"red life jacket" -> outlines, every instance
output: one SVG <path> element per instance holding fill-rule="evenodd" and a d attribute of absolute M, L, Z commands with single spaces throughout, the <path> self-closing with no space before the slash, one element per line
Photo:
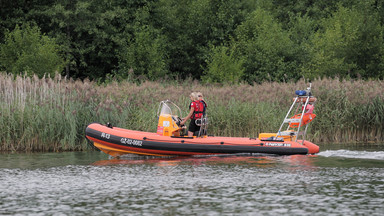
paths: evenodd
<path fill-rule="evenodd" d="M 204 105 L 201 101 L 197 100 L 198 101 L 195 101 L 191 103 L 191 107 L 195 108 L 194 109 L 194 112 L 192 116 L 191 115 L 191 119 L 200 119 L 202 117 L 204 110 Z"/>

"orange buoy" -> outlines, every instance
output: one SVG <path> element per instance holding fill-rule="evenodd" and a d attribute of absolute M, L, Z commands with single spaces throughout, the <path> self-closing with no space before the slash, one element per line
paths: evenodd
<path fill-rule="evenodd" d="M 302 120 L 301 126 L 305 125 L 312 121 L 316 116 L 315 114 L 311 113 L 305 113 Z M 291 128 L 295 128 L 299 127 L 299 123 L 301 122 L 293 122 L 289 124 Z M 301 119 L 301 114 L 297 114 L 290 118 L 293 119 Z"/>

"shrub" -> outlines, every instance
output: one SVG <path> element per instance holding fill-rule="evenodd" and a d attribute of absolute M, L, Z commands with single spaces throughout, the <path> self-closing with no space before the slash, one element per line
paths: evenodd
<path fill-rule="evenodd" d="M 59 53 L 59 47 L 54 40 L 45 35 L 41 34 L 40 30 L 37 26 L 26 24 L 21 27 L 17 25 L 12 32 L 8 32 L 5 36 L 5 43 L 0 45 L 0 66 L 2 70 L 16 75 L 26 73 L 31 76 L 36 73 L 40 78 L 46 75 L 53 75 L 57 72 L 61 72 L 63 68 L 64 62 Z"/>

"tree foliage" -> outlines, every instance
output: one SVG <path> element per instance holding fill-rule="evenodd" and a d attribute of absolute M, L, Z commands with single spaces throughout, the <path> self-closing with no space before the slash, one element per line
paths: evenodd
<path fill-rule="evenodd" d="M 119 72 L 120 76 L 125 77 L 127 76 L 129 71 L 133 70 L 135 76 L 141 76 L 146 77 L 151 80 L 155 80 L 167 76 L 169 66 L 167 60 L 167 54 L 163 37 L 158 31 L 151 26 L 139 26 L 133 34 L 131 39 L 127 41 L 126 46 L 123 46 L 122 51 L 120 55 L 120 67 Z"/>
<path fill-rule="evenodd" d="M 235 57 L 235 53 L 233 49 L 231 50 L 225 46 L 219 46 L 217 47 L 213 47 L 211 53 L 212 55 L 208 62 L 206 73 L 202 78 L 203 81 L 209 83 L 229 83 L 234 84 L 238 83 L 241 79 L 243 75 L 244 71 L 243 64 L 245 59 L 239 59 Z"/>
<path fill-rule="evenodd" d="M 246 60 L 244 64 L 245 70 L 245 80 L 251 83 L 254 82 L 260 82 L 268 80 L 272 81 L 283 81 L 293 75 L 295 70 L 295 65 L 293 43 L 290 38 L 290 33 L 283 29 L 280 23 L 264 9 L 260 8 L 256 10 L 236 29 L 235 36 L 234 46 L 238 47 L 238 55 L 243 56 Z"/>
<path fill-rule="evenodd" d="M 307 45 L 311 52 L 311 60 L 304 68 L 304 74 L 309 77 L 333 77 L 337 76 L 343 78 L 383 78 L 384 69 L 382 62 L 384 54 L 383 28 L 380 24 L 378 14 L 372 13 L 361 7 L 346 8 L 340 5 L 338 9 L 331 17 L 322 20 L 321 29 L 313 34 L 312 41 Z"/>
<path fill-rule="evenodd" d="M 384 35 L 384 2 L 375 0 L 342 0 L 330 1 L 294 0 L 290 1 L 246 0 L 141 0 L 134 1 L 118 0 L 113 1 L 105 0 L 58 0 L 54 1 L 42 0 L 0 1 L 0 45 L 6 47 L 8 35 L 18 25 L 25 23 L 32 23 L 40 29 L 43 40 L 51 40 L 58 44 L 54 53 L 62 53 L 66 65 L 58 68 L 62 74 L 75 78 L 86 78 L 102 80 L 107 77 L 114 76 L 125 78 L 131 74 L 153 80 L 168 78 L 185 78 L 189 77 L 219 82 L 245 81 L 249 83 L 259 83 L 265 81 L 280 81 L 297 80 L 304 76 L 308 78 L 329 77 L 376 79 L 384 79 L 383 39 Z M 31 61 L 32 57 L 22 56 L 15 51 L 3 53 L 1 69 L 12 73 L 18 70 L 36 70 Z M 35 48 L 35 56 L 43 56 L 49 51 Z M 21 59 L 18 63 L 9 64 L 10 59 Z"/>
<path fill-rule="evenodd" d="M 0 45 L 0 67 L 4 70 L 16 75 L 26 73 L 30 75 L 36 74 L 40 77 L 47 75 L 53 75 L 63 69 L 64 62 L 59 53 L 59 47 L 54 40 L 45 35 L 41 34 L 40 30 L 37 26 L 26 24 L 21 27 L 18 24 L 13 31 L 5 33 L 5 43 Z"/>

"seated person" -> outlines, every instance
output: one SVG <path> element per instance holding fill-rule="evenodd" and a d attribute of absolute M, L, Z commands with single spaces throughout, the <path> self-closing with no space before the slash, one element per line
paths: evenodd
<path fill-rule="evenodd" d="M 308 113 L 313 114 L 314 106 L 313 104 L 308 103 L 305 109 L 305 112 Z"/>

